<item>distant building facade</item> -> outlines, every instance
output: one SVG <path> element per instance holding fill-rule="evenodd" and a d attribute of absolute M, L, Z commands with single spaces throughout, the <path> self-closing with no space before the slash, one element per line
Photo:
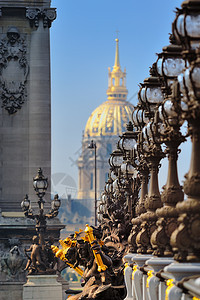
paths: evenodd
<path fill-rule="evenodd" d="M 95 196 L 94 175 L 95 177 L 94 162 L 94 150 L 87 148 L 92 139 L 96 143 L 97 149 L 97 197 L 100 198 L 101 191 L 104 189 L 105 183 L 108 177 L 109 167 L 108 160 L 111 152 L 116 149 L 116 145 L 120 135 L 126 130 L 126 125 L 132 118 L 133 105 L 127 101 L 127 97 L 128 91 L 126 87 L 126 68 L 122 72 L 119 59 L 119 40 L 115 39 L 116 43 L 115 62 L 112 71 L 109 67 L 108 78 L 107 101 L 104 102 L 93 111 L 86 124 L 82 140 L 82 152 L 78 160 L 79 177 L 78 180 L 78 199 L 87 199 L 94 200 Z M 94 211 L 94 201 L 90 205 L 90 209 Z"/>
<path fill-rule="evenodd" d="M 132 120 L 133 105 L 127 101 L 127 97 L 128 91 L 126 87 L 126 68 L 122 72 L 119 59 L 119 40 L 116 38 L 116 43 L 115 62 L 112 71 L 109 67 L 108 78 L 107 101 L 104 102 L 94 110 L 87 121 L 83 134 L 82 143 L 82 152 L 78 159 L 78 168 L 79 172 L 78 185 L 78 192 L 77 199 L 71 199 L 71 195 L 66 199 L 62 199 L 62 205 L 60 209 L 59 216 L 62 223 L 67 225 L 65 229 L 61 231 L 61 235 L 63 238 L 74 232 L 84 228 L 86 224 L 94 224 L 94 210 L 95 186 L 94 149 L 87 149 L 92 139 L 96 143 L 97 149 L 97 199 L 100 199 L 100 195 L 104 188 L 105 182 L 108 178 L 109 168 L 108 160 L 111 153 L 116 147 L 119 137 L 126 129 L 126 124 Z"/>
<path fill-rule="evenodd" d="M 65 229 L 61 230 L 61 238 L 65 238 L 76 231 L 79 231 L 79 229 L 83 229 L 85 228 L 85 224 L 89 223 L 90 224 L 94 224 L 94 216 L 93 216 L 90 208 L 91 204 L 91 200 L 89 198 L 88 200 L 84 199 L 83 200 L 79 199 L 72 199 L 70 195 L 67 195 L 69 196 L 65 199 L 62 198 L 60 210 L 59 208 L 59 218 L 62 224 L 66 225 Z"/>

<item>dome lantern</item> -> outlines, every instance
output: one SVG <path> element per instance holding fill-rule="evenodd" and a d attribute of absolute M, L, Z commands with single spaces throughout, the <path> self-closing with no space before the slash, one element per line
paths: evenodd
<path fill-rule="evenodd" d="M 112 72 L 109 67 L 108 76 L 109 80 L 108 81 L 108 87 L 107 94 L 108 100 L 126 100 L 128 92 L 126 88 L 126 69 L 124 69 L 124 73 L 121 69 L 119 58 L 119 38 L 115 39 L 116 43 L 115 60 L 115 62 Z"/>

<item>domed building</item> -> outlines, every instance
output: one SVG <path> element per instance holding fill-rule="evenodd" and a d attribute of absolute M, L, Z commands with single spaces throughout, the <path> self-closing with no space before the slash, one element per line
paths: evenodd
<path fill-rule="evenodd" d="M 122 71 L 121 68 L 119 58 L 119 40 L 116 38 L 116 44 L 115 63 L 112 72 L 109 67 L 108 78 L 107 101 L 104 102 L 93 111 L 86 124 L 82 140 L 82 152 L 78 160 L 79 175 L 78 194 L 78 199 L 95 199 L 95 160 L 94 149 L 88 149 L 88 145 L 93 141 L 96 145 L 96 152 L 97 188 L 97 199 L 99 199 L 101 191 L 104 189 L 105 183 L 108 177 L 109 167 L 108 160 L 111 152 L 116 149 L 116 145 L 120 135 L 126 130 L 126 125 L 131 119 L 133 109 L 133 105 L 127 101 L 127 96 L 128 92 L 126 88 L 126 70 Z M 91 209 L 93 212 L 93 205 L 92 203 Z"/>

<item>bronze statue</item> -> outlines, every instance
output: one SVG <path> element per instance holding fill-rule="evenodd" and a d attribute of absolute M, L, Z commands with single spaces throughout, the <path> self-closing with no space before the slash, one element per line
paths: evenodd
<path fill-rule="evenodd" d="M 51 274 L 55 273 L 54 267 L 56 262 L 51 249 L 51 244 L 50 246 L 48 241 L 43 250 L 42 247 L 39 243 L 39 237 L 34 235 L 32 239 L 33 243 L 29 249 L 24 249 L 26 255 L 28 259 L 27 266 L 26 264 L 25 270 L 28 270 L 28 275 L 35 274 Z M 31 253 L 30 257 L 27 253 L 28 252 L 32 252 Z"/>
<path fill-rule="evenodd" d="M 66 263 L 80 274 L 84 280 L 82 284 L 83 288 L 82 292 L 76 295 L 69 297 L 70 300 L 87 299 L 107 299 L 122 300 L 125 296 L 125 288 L 123 280 L 123 269 L 122 256 L 112 243 L 112 247 L 105 245 L 100 239 L 102 236 L 102 232 L 100 227 L 91 227 L 86 225 L 85 231 L 76 232 L 72 238 L 73 239 L 68 238 L 64 240 L 60 240 L 60 244 L 62 245 L 62 250 L 55 246 L 51 246 L 55 256 L 67 262 Z M 80 270 L 82 270 L 82 275 L 80 271 Z"/>

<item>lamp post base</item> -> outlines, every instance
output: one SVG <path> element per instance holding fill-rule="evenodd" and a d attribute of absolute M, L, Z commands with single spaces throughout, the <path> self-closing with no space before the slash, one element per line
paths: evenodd
<path fill-rule="evenodd" d="M 57 275 L 31 275 L 27 276 L 28 280 L 26 284 L 24 284 L 23 289 L 23 300 L 30 300 L 32 299 L 37 300 L 46 299 L 53 300 L 57 299 L 58 300 L 62 300 L 62 284 L 57 282 Z"/>

